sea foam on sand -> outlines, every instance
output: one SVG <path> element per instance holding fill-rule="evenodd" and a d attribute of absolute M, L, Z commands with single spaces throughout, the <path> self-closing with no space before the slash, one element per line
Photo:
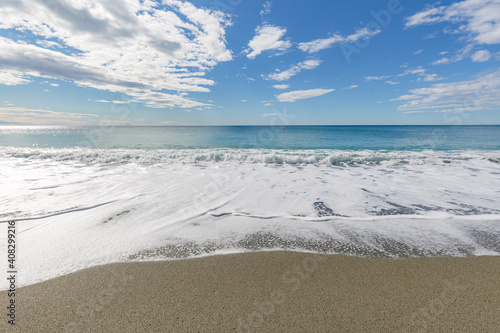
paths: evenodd
<path fill-rule="evenodd" d="M 500 255 L 500 170 L 497 152 L 372 152 L 237 150 L 176 150 L 167 151 L 64 149 L 39 149 L 17 148 L 4 151 L 0 157 L 0 206 L 0 231 L 6 236 L 7 221 L 15 220 L 17 230 L 19 285 L 27 285 L 100 264 L 133 260 L 160 260 L 249 251 L 280 249 L 380 257 L 494 255 Z M 6 242 L 0 242 L 0 253 L 6 253 Z M 5 280 L 0 287 L 6 288 Z"/>

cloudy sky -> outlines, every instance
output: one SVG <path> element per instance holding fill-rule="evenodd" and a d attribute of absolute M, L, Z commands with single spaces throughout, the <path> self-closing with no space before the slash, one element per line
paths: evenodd
<path fill-rule="evenodd" d="M 174 125 L 179 124 L 220 125 L 272 124 L 278 121 L 293 124 L 500 124 L 500 0 L 428 1 L 369 0 L 349 1 L 314 0 L 307 1 L 287 0 L 260 1 L 255 0 L 4 0 L 0 4 L 0 124 L 56 124 Z"/>

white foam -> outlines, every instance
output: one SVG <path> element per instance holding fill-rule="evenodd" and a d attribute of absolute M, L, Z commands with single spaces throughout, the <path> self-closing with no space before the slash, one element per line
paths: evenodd
<path fill-rule="evenodd" d="M 242 164 L 299 165 L 334 165 L 343 166 L 364 164 L 369 165 L 408 163 L 409 164 L 457 163 L 473 160 L 488 161 L 492 163 L 499 163 L 500 157 L 500 151 L 434 151 L 430 150 L 416 151 L 384 151 L 362 150 L 356 151 L 334 150 L 287 150 L 265 149 L 231 149 L 227 148 L 211 149 L 126 149 L 54 148 L 35 148 L 1 147 L 0 152 L 0 159 L 18 158 L 34 160 L 71 161 L 94 164 L 99 163 L 179 164 L 203 164 L 226 163 Z"/>
<path fill-rule="evenodd" d="M 234 150 L 198 151 L 114 151 L 19 149 L 10 148 L 2 152 L 0 158 L 0 221 L 17 220 L 19 285 L 26 285 L 99 264 L 135 259 L 150 260 L 255 250 L 284 249 L 381 256 L 422 255 L 498 255 L 500 250 L 500 165 L 490 160 L 500 152 L 375 152 Z M 358 158 L 362 163 L 325 163 L 334 156 L 350 156 L 350 162 Z M 5 241 L 0 243 L 0 253 L 6 253 Z M 6 235 L 6 223 L 0 223 L 1 233 Z"/>

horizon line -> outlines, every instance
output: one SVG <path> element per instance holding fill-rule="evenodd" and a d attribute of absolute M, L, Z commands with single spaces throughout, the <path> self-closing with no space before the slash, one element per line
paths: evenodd
<path fill-rule="evenodd" d="M 245 125 L 239 124 L 177 124 L 162 125 L 148 124 L 126 125 L 81 125 L 59 124 L 0 124 L 0 127 L 12 127 L 16 126 L 31 127 L 48 127 L 46 126 L 55 127 L 297 127 L 301 126 L 318 127 L 341 126 L 500 126 L 500 123 L 496 124 L 309 124 L 279 125 L 267 125 L 249 124 Z"/>

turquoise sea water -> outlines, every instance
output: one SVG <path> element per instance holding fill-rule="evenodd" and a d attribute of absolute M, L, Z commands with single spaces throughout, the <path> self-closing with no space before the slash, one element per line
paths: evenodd
<path fill-rule="evenodd" d="M 84 148 L 109 149 L 115 148 L 126 149 L 209 149 L 213 148 L 292 149 L 379 150 L 500 150 L 500 126 L 490 126 L 283 126 L 202 126 L 162 127 L 158 126 L 140 127 L 93 127 L 29 126 L 0 126 L 0 146 L 7 147 L 71 148 L 79 147 Z"/>

